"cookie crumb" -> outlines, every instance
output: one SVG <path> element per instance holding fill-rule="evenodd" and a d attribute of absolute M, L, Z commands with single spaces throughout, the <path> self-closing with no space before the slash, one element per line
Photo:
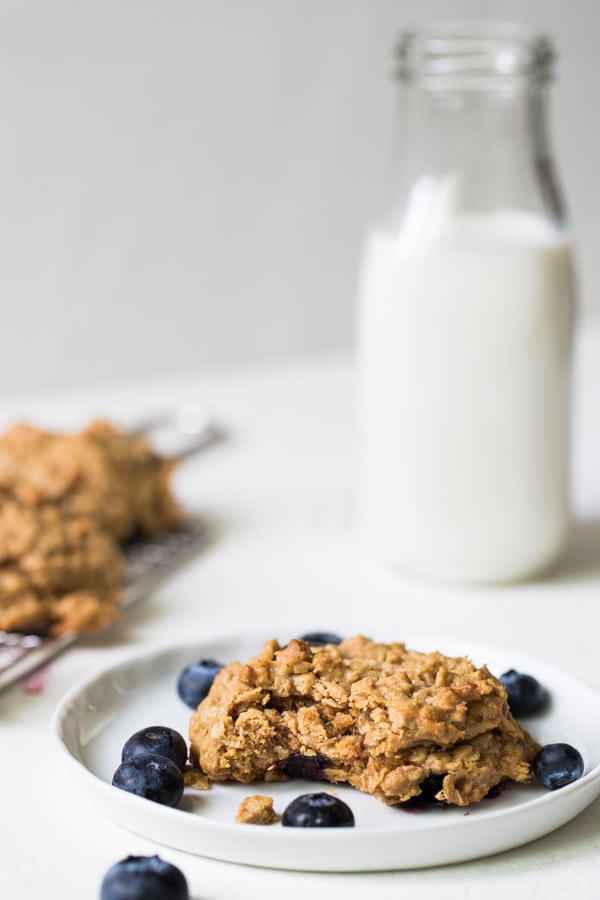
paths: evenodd
<path fill-rule="evenodd" d="M 279 821 L 280 817 L 275 812 L 273 808 L 273 798 L 267 796 L 257 795 L 253 795 L 247 797 L 240 803 L 236 817 L 236 821 L 243 824 L 266 825 L 272 824 Z"/>
<path fill-rule="evenodd" d="M 202 791 L 208 790 L 210 786 L 210 782 L 207 776 L 199 769 L 193 766 L 187 765 L 183 773 L 185 786 Z"/>

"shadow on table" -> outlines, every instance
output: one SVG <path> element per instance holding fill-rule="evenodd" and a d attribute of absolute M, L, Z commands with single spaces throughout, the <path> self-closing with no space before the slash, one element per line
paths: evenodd
<path fill-rule="evenodd" d="M 586 580 L 600 576 L 600 518 L 592 519 L 578 520 L 574 524 L 571 538 L 565 554 L 560 562 L 549 576 L 548 580 L 561 581 Z"/>
<path fill-rule="evenodd" d="M 129 646 L 135 641 L 134 634 L 137 629 L 165 618 L 166 606 L 171 613 L 176 609 L 176 596 L 173 595 L 169 584 L 191 567 L 202 564 L 202 560 L 210 551 L 231 529 L 231 522 L 216 515 L 203 516 L 206 527 L 206 533 L 202 542 L 192 554 L 185 557 L 177 567 L 168 571 L 162 576 L 158 573 L 156 583 L 144 593 L 130 606 L 123 610 L 117 621 L 102 630 L 84 635 L 80 641 L 89 648 L 95 648 Z M 198 613 L 202 614 L 202 607 L 198 607 Z"/>

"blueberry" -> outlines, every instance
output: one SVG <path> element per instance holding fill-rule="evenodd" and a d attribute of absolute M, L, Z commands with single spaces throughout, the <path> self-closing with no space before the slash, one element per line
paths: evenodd
<path fill-rule="evenodd" d="M 276 768 L 291 778 L 299 778 L 308 780 L 323 781 L 327 780 L 324 769 L 327 764 L 327 760 L 319 754 L 309 756 L 298 752 L 277 763 Z"/>
<path fill-rule="evenodd" d="M 188 666 L 181 672 L 177 684 L 177 691 L 179 696 L 187 706 L 195 710 L 199 704 L 207 695 L 217 673 L 223 668 L 223 664 L 211 659 L 203 659 Z"/>
<path fill-rule="evenodd" d="M 538 781 L 544 786 L 552 790 L 562 787 L 580 778 L 583 773 L 584 767 L 583 759 L 578 750 L 566 743 L 555 743 L 545 745 L 538 753 L 533 762 L 533 772 Z"/>
<path fill-rule="evenodd" d="M 101 886 L 100 900 L 188 900 L 189 895 L 187 882 L 181 870 L 156 855 L 149 857 L 129 856 L 112 866 L 106 873 Z"/>
<path fill-rule="evenodd" d="M 320 632 L 311 632 L 301 636 L 300 640 L 304 640 L 313 646 L 323 646 L 327 644 L 340 644 L 343 639 L 334 633 Z"/>
<path fill-rule="evenodd" d="M 507 692 L 509 706 L 512 713 L 517 719 L 533 715 L 540 710 L 547 698 L 547 692 L 533 676 L 521 673 L 511 669 L 500 676 L 500 680 Z"/>
<path fill-rule="evenodd" d="M 159 755 L 150 754 L 136 756 L 121 763 L 114 774 L 112 784 L 116 787 L 153 801 L 172 807 L 177 806 L 182 798 L 184 790 L 184 780 L 182 772 L 170 759 Z"/>
<path fill-rule="evenodd" d="M 351 827 L 355 825 L 353 813 L 348 805 L 339 799 L 327 793 L 322 792 L 305 794 L 298 797 L 289 804 L 284 811 L 282 818 L 282 825 L 293 827 Z"/>
<path fill-rule="evenodd" d="M 439 807 L 448 805 L 444 801 L 436 799 L 436 795 L 443 787 L 444 776 L 431 774 L 419 783 L 420 793 L 401 804 L 402 808 L 415 808 L 419 809 L 427 807 Z"/>
<path fill-rule="evenodd" d="M 165 726 L 153 726 L 139 731 L 130 737 L 123 746 L 121 760 L 125 761 L 136 756 L 150 754 L 158 755 L 169 758 L 180 770 L 184 769 L 187 759 L 187 746 L 181 734 L 173 729 Z"/>

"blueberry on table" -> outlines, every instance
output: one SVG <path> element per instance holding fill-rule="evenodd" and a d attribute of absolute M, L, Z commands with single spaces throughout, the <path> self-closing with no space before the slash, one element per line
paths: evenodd
<path fill-rule="evenodd" d="M 349 806 L 341 800 L 324 792 L 301 795 L 291 802 L 284 811 L 282 818 L 282 825 L 292 827 L 351 827 L 355 824 L 353 814 Z"/>
<path fill-rule="evenodd" d="M 118 862 L 108 870 L 102 882 L 100 896 L 100 900 L 190 900 L 187 882 L 180 869 L 156 856 L 146 857 L 130 856 Z"/>
<path fill-rule="evenodd" d="M 584 767 L 583 758 L 577 749 L 566 743 L 552 743 L 544 746 L 538 753 L 533 762 L 533 773 L 540 783 L 551 790 L 557 789 L 579 779 L 583 773 Z"/>
<path fill-rule="evenodd" d="M 334 633 L 320 632 L 311 632 L 301 636 L 299 640 L 303 640 L 314 646 L 323 646 L 327 644 L 340 644 L 343 639 Z"/>
<path fill-rule="evenodd" d="M 114 774 L 112 782 L 113 786 L 164 805 L 174 807 L 178 805 L 182 798 L 184 790 L 184 779 L 181 770 L 169 759 L 163 756 L 152 754 L 145 754 L 133 757 L 121 763 Z"/>
<path fill-rule="evenodd" d="M 499 680 L 507 691 L 509 707 L 513 715 L 517 718 L 521 718 L 533 715 L 542 709 L 547 697 L 547 692 L 533 676 L 515 671 L 511 669 L 501 675 Z"/>
<path fill-rule="evenodd" d="M 178 731 L 165 726 L 152 726 L 141 730 L 132 735 L 123 746 L 121 760 L 125 761 L 136 756 L 151 754 L 163 756 L 171 760 L 180 770 L 184 769 L 187 759 L 187 747 L 184 739 Z"/>
<path fill-rule="evenodd" d="M 188 666 L 181 672 L 177 684 L 177 691 L 179 696 L 187 706 L 195 710 L 199 704 L 207 695 L 217 673 L 223 668 L 223 664 L 211 659 L 203 659 Z"/>

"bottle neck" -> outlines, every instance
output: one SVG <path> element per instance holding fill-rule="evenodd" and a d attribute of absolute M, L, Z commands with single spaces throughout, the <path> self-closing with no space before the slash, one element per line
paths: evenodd
<path fill-rule="evenodd" d="M 556 222 L 564 222 L 563 206 L 553 169 L 546 128 L 546 97 L 555 55 L 551 43 L 526 26 L 511 23 L 458 21 L 435 23 L 419 31 L 405 32 L 398 46 L 398 74 L 403 83 L 400 126 L 391 180 L 396 220 L 416 184 L 422 201 L 451 203 L 451 209 L 480 212 L 512 208 L 539 213 Z"/>
<path fill-rule="evenodd" d="M 548 186 L 548 176 L 552 174 L 551 158 L 547 138 L 545 90 L 538 86 L 533 89 L 525 83 L 502 89 L 467 89 L 449 86 L 425 87 L 417 82 L 408 82 L 403 93 L 396 167 L 399 191 L 405 191 L 422 176 L 446 181 L 456 193 L 455 200 L 464 209 L 484 211 L 505 207 L 522 208 L 560 218 L 562 209 L 557 190 Z"/>

